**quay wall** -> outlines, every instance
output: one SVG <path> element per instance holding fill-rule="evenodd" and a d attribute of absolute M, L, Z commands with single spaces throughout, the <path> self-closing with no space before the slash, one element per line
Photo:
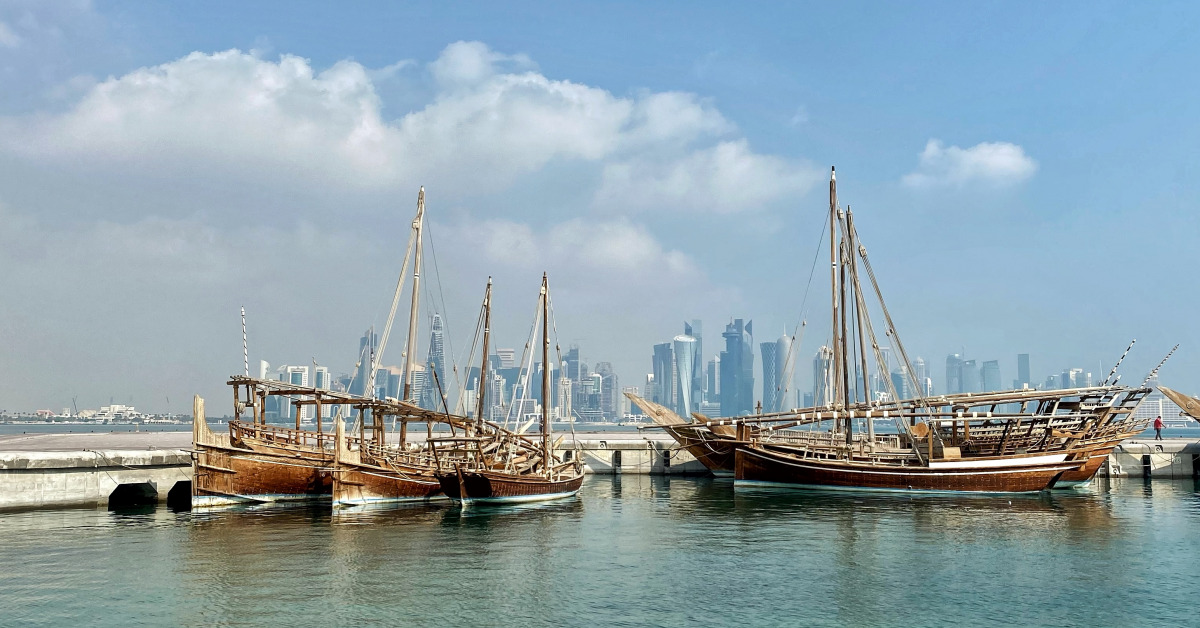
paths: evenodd
<path fill-rule="evenodd" d="M 167 500 L 171 490 L 179 482 L 191 482 L 190 452 L 181 450 L 113 450 L 107 451 L 85 450 L 69 452 L 0 452 L 0 510 L 52 507 L 114 506 L 114 497 L 123 505 Z"/>
<path fill-rule="evenodd" d="M 1161 440 L 1130 439 L 1122 442 L 1110 455 L 1106 464 L 1101 467 L 1098 475 L 1108 477 L 1141 477 L 1177 479 L 1186 478 L 1200 478 L 1200 440 L 1172 438 Z"/>
<path fill-rule="evenodd" d="M 190 433 L 174 433 L 157 437 L 156 443 L 171 448 L 123 449 L 89 449 L 66 451 L 4 451 L 5 442 L 0 441 L 0 511 L 47 507 L 95 507 L 171 501 L 173 488 L 181 497 L 190 495 L 191 466 Z M 600 474 L 706 475 L 708 470 L 685 450 L 677 449 L 674 441 L 662 433 L 610 432 L 567 435 L 559 445 L 561 453 L 574 452 L 576 441 L 590 473 Z M 1200 478 L 1200 440 L 1174 438 L 1158 441 L 1137 439 L 1123 442 L 1100 470 L 1098 476 L 1161 479 Z"/>

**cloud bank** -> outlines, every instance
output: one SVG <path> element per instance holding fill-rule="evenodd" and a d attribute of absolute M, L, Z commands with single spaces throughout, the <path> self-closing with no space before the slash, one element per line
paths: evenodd
<path fill-rule="evenodd" d="M 741 302 L 740 288 L 713 284 L 701 261 L 659 240 L 654 213 L 704 215 L 769 212 L 807 192 L 820 176 L 807 162 L 757 152 L 713 103 L 690 93 L 641 91 L 621 96 L 595 86 L 544 76 L 528 56 L 495 52 L 480 42 L 457 42 L 427 64 L 406 60 L 376 70 L 347 59 L 322 69 L 293 54 L 270 59 L 240 50 L 200 53 L 100 80 L 73 80 L 65 107 L 0 118 L 0 203 L 7 272 L 0 283 L 11 304 L 39 302 L 58 314 L 34 320 L 15 306 L 0 308 L 12 324 L 0 330 L 13 355 L 40 356 L 46 373 L 56 364 L 109 363 L 113 367 L 95 379 L 64 374 L 81 389 L 49 392 L 11 372 L 0 395 L 15 405 L 69 392 L 101 397 L 141 380 L 179 400 L 194 391 L 176 388 L 189 382 L 219 382 L 241 360 L 235 319 L 216 315 L 245 306 L 259 326 L 252 351 L 274 362 L 352 361 L 357 335 L 379 317 L 372 303 L 390 298 L 417 186 L 427 186 L 448 318 L 469 318 L 488 274 L 521 315 L 497 312 L 497 327 L 526 325 L 517 293 L 535 289 L 541 270 L 550 271 L 563 334 L 586 330 L 585 349 L 629 375 L 644 370 L 639 353 L 661 334 L 651 328 L 613 329 L 610 321 L 643 319 L 649 303 L 670 320 L 702 315 L 715 302 L 724 310 Z M 423 101 L 389 118 L 377 85 L 400 76 L 429 88 Z M 310 296 L 312 286 L 335 286 L 337 295 Z M 109 329 L 102 340 L 93 334 L 97 323 Z M 89 303 L 86 317 L 74 305 Z"/>
<path fill-rule="evenodd" d="M 200 176 L 247 184 L 357 192 L 403 189 L 422 184 L 440 189 L 442 198 L 496 193 L 556 162 L 579 163 L 602 179 L 592 203 L 601 207 L 727 212 L 756 210 L 807 190 L 815 179 L 809 165 L 754 152 L 716 108 L 691 93 L 659 92 L 620 97 L 598 88 L 538 74 L 528 57 L 499 54 L 478 42 L 457 42 L 425 68 L 436 89 L 431 102 L 394 120 L 385 119 L 372 76 L 379 74 L 350 60 L 319 71 L 303 58 L 287 54 L 274 61 L 236 50 L 201 53 L 99 82 L 62 115 L 0 119 L 0 151 L 46 165 L 65 166 L 120 178 L 128 173 L 170 179 Z M 403 63 L 385 70 L 400 73 L 414 66 Z"/>

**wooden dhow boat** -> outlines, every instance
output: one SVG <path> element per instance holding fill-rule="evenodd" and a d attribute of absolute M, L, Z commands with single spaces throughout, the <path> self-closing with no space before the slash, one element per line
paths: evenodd
<path fill-rule="evenodd" d="M 322 431 L 323 413 L 333 406 L 352 408 L 379 418 L 380 429 L 385 416 L 412 417 L 412 406 L 389 400 L 379 400 L 272 380 L 233 376 L 228 382 L 234 389 L 235 419 L 228 423 L 229 433 L 214 433 L 205 419 L 203 399 L 196 397 L 193 424 L 193 467 L 192 508 L 247 504 L 331 499 L 334 478 L 335 434 Z M 299 418 L 295 429 L 266 423 L 263 411 L 266 398 L 278 395 L 294 404 L 298 418 L 303 407 L 311 406 L 315 409 L 316 430 L 299 430 Z M 250 421 L 242 420 L 242 414 L 249 407 L 252 411 Z M 382 441 L 382 431 L 372 433 L 371 439 Z M 339 426 L 342 420 L 339 415 L 334 421 Z"/>
<path fill-rule="evenodd" d="M 883 377 L 884 390 L 870 391 L 869 363 L 886 364 L 874 330 L 860 273 L 864 270 L 884 321 L 886 333 L 903 364 L 910 364 L 881 293 L 864 246 L 859 241 L 851 211 L 837 206 L 836 175 L 831 174 L 829 207 L 832 359 L 827 374 L 832 394 L 826 405 L 767 416 L 737 417 L 719 420 L 736 426 L 734 464 L 735 485 L 788 486 L 846 489 L 996 493 L 1021 493 L 1048 490 L 1060 482 L 1085 482 L 1120 439 L 1145 427 L 1132 414 L 1149 389 L 1117 386 L 1114 372 L 1098 387 L 1048 391 L 1029 390 L 900 399 L 891 377 Z M 896 426 L 895 433 L 877 433 L 874 423 L 883 418 Z M 905 370 L 915 391 L 922 390 L 909 368 Z M 789 424 L 791 429 L 769 429 L 781 423 Z"/>
<path fill-rule="evenodd" d="M 433 439 L 431 448 L 438 465 L 437 475 L 445 495 L 461 502 L 464 506 L 475 503 L 513 503 L 543 501 L 573 496 L 581 489 L 585 467 L 577 449 L 565 460 L 556 454 L 552 438 L 550 415 L 551 397 L 549 350 L 550 317 L 548 279 L 544 274 L 540 292 L 539 311 L 535 326 L 540 322 L 542 329 L 542 367 L 540 433 L 537 439 L 528 438 L 517 432 L 497 432 L 469 437 Z M 482 414 L 484 389 L 481 385 L 479 403 Z"/>
<path fill-rule="evenodd" d="M 733 477 L 734 467 L 734 454 L 737 442 L 735 426 L 720 421 L 714 422 L 701 415 L 695 414 L 695 420 L 690 422 L 685 420 L 676 413 L 663 405 L 650 401 L 630 392 L 623 394 L 652 418 L 656 426 L 672 437 L 678 444 L 679 448 L 687 452 L 699 461 L 716 477 Z"/>
<path fill-rule="evenodd" d="M 344 479 L 345 486 L 370 486 L 346 473 L 337 473 L 338 450 L 335 430 L 324 431 L 323 424 L 328 409 L 339 408 L 333 415 L 334 426 L 340 426 L 347 411 L 354 410 L 359 418 L 357 435 L 343 439 L 344 450 L 369 454 L 373 447 L 382 449 L 386 440 L 384 430 L 385 418 L 392 417 L 401 423 L 401 444 L 408 421 L 431 423 L 448 422 L 454 430 L 453 420 L 397 400 L 381 400 L 284 382 L 250 377 L 243 316 L 244 376 L 232 376 L 228 383 L 234 390 L 235 419 L 229 423 L 229 435 L 213 433 L 204 420 L 202 400 L 194 422 L 193 437 L 194 455 L 193 508 L 234 504 L 325 499 L 351 499 L 344 495 L 364 489 L 337 490 Z M 425 194 L 422 187 L 418 194 L 417 211 L 384 338 L 386 343 L 412 253 L 416 251 L 418 274 Z M 295 410 L 295 428 L 268 424 L 265 415 L 266 399 L 276 395 L 282 404 L 290 404 Z M 369 361 L 369 378 L 363 389 L 374 391 L 374 378 L 382 359 L 382 344 L 378 353 L 359 357 Z M 302 408 L 314 407 L 316 430 L 302 429 Z M 369 457 L 344 453 L 346 464 Z M 410 319 L 409 340 L 411 347 L 416 321 Z M 407 398 L 411 382 L 411 362 L 404 393 Z M 438 486 L 427 468 L 428 488 Z M 252 410 L 249 422 L 241 419 L 246 409 Z M 369 417 L 372 424 L 368 427 L 362 417 Z"/>
<path fill-rule="evenodd" d="M 388 443 L 385 434 L 386 417 L 373 412 L 361 413 L 356 423 L 357 435 L 345 433 L 344 426 L 339 424 L 335 439 L 332 481 L 333 506 L 337 508 L 399 502 L 426 501 L 443 497 L 440 483 L 435 475 L 435 465 L 429 449 L 435 426 L 448 428 L 452 436 L 461 431 L 465 436 L 489 426 L 478 424 L 465 417 L 419 407 L 414 400 L 415 347 L 420 304 L 424 222 L 424 188 L 418 196 L 417 213 L 413 220 L 402 271 L 393 297 L 391 310 L 384 328 L 378 353 L 373 357 L 366 390 L 374 390 L 374 378 L 382 358 L 404 287 L 410 260 L 413 264 L 411 296 L 405 353 L 407 357 L 402 390 L 403 401 L 395 402 L 407 410 L 402 414 L 392 415 L 399 427 L 397 444 Z M 408 427 L 410 421 L 426 424 L 426 439 L 423 443 L 409 442 Z M 430 368 L 437 390 L 442 388 L 434 370 Z M 370 439 L 363 433 L 368 420 L 371 424 Z M 490 279 L 486 295 L 490 296 Z"/>

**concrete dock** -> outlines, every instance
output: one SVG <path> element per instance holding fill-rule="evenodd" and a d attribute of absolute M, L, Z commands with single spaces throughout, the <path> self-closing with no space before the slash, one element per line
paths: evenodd
<path fill-rule="evenodd" d="M 0 510 L 54 507 L 100 507 L 119 508 L 161 502 L 183 505 L 191 502 L 191 432 L 139 432 L 0 435 Z M 573 437 L 568 433 L 559 448 L 572 451 L 577 440 L 590 473 L 600 474 L 641 474 L 702 475 L 708 471 L 687 452 L 676 449 L 673 439 L 656 430 L 612 432 L 580 431 Z M 1158 441 L 1138 439 L 1126 441 L 1113 452 L 1097 475 L 1111 477 L 1141 477 L 1173 479 L 1200 477 L 1200 440 L 1175 438 Z"/>

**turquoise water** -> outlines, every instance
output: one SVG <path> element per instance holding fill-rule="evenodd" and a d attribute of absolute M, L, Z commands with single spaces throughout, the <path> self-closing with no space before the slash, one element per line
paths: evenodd
<path fill-rule="evenodd" d="M 540 506 L 462 511 L 447 504 L 338 514 L 315 508 L 176 513 L 160 508 L 130 514 L 85 509 L 0 514 L 0 625 L 25 626 L 276 626 L 280 625 L 543 626 L 944 626 L 1007 625 L 1096 626 L 1196 625 L 1200 616 L 1194 601 L 1200 568 L 1200 489 L 1194 481 L 1100 481 L 1092 492 L 1020 498 L 921 497 L 805 492 L 735 491 L 727 480 L 589 476 L 578 499 Z"/>

